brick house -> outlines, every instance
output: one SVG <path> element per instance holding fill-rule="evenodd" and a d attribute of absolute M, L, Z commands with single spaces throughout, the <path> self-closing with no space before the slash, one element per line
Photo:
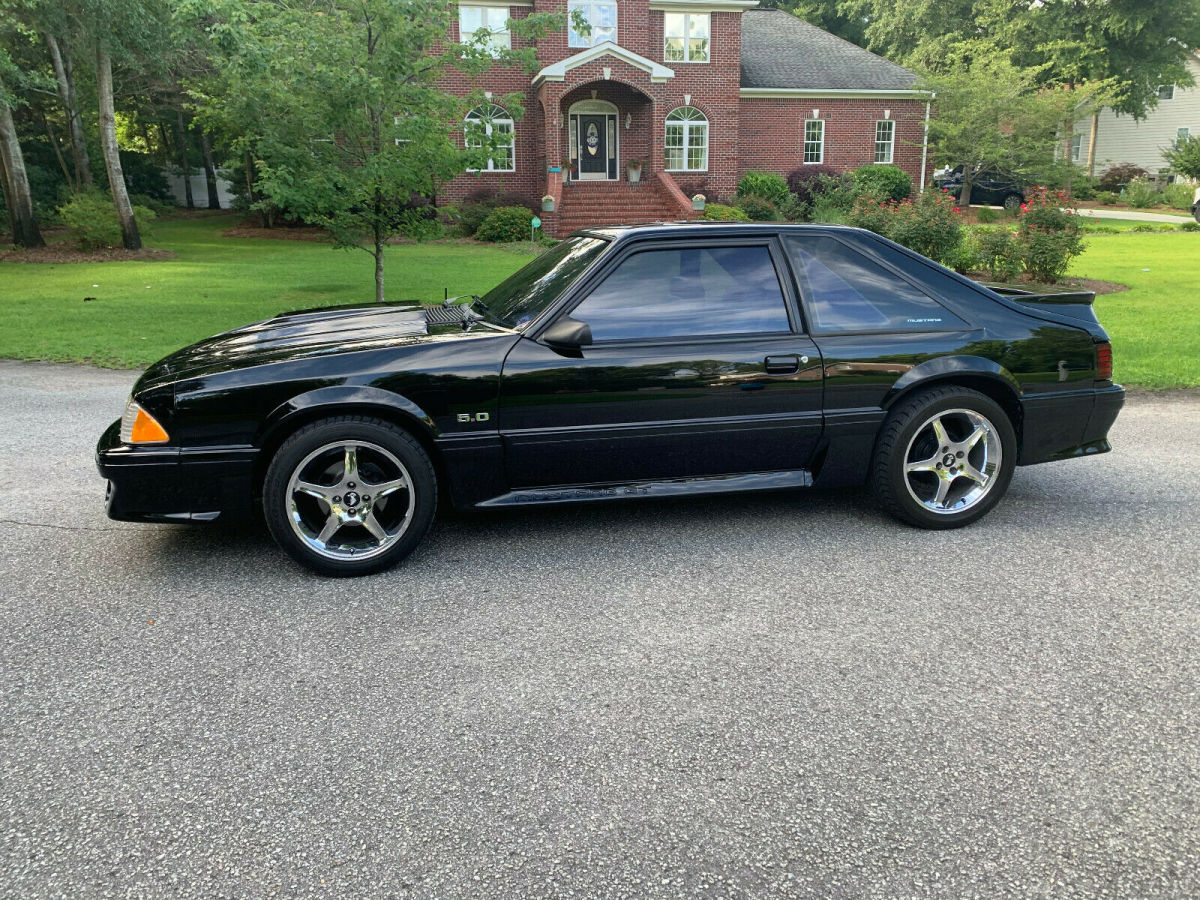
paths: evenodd
<path fill-rule="evenodd" d="M 488 98 L 524 93 L 525 116 L 516 120 L 496 102 L 470 113 L 471 126 L 487 129 L 501 146 L 482 171 L 463 174 L 448 184 L 441 201 L 454 203 L 482 190 L 518 195 L 536 209 L 543 194 L 556 197 L 556 212 L 541 215 L 548 234 L 563 233 L 584 225 L 685 218 L 693 216 L 690 196 L 701 192 L 712 202 L 733 196 L 740 175 L 751 168 L 785 174 L 802 165 L 822 163 L 846 170 L 867 163 L 895 163 L 924 185 L 926 96 L 914 89 L 914 73 L 779 10 L 756 10 L 754 0 L 462 0 L 454 40 L 487 27 L 496 42 L 514 47 L 505 22 L 535 12 L 581 11 L 591 26 L 590 35 L 577 34 L 572 28 L 547 35 L 536 44 L 541 68 L 534 77 L 514 66 L 494 67 L 484 79 Z M 447 87 L 464 93 L 480 85 L 451 77 Z M 633 160 L 642 162 L 640 174 L 629 171 Z"/>

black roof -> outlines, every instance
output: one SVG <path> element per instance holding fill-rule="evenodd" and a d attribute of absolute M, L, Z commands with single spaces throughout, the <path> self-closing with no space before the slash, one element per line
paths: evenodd
<path fill-rule="evenodd" d="M 741 87 L 827 90 L 911 90 L 916 81 L 916 75 L 903 67 L 808 23 L 782 10 L 750 9 L 742 14 L 741 69 Z"/>

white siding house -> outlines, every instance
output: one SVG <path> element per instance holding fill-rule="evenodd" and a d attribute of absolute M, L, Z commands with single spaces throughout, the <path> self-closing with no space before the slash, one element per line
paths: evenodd
<path fill-rule="evenodd" d="M 1158 105 L 1142 121 L 1104 109 L 1099 116 L 1094 151 L 1094 172 L 1098 176 L 1111 166 L 1120 163 L 1133 163 L 1154 175 L 1166 173 L 1167 165 L 1162 156 L 1162 149 L 1181 136 L 1200 136 L 1200 59 L 1194 56 L 1189 63 L 1189 69 L 1197 82 L 1197 86 L 1183 87 L 1170 85 L 1161 87 Z M 1080 165 L 1088 166 L 1092 121 L 1090 116 L 1075 123 L 1071 158 Z"/>

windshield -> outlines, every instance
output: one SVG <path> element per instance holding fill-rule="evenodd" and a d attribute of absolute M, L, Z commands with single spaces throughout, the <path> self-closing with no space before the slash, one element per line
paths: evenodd
<path fill-rule="evenodd" d="M 553 302 L 602 252 L 607 242 L 597 238 L 577 236 L 566 240 L 546 252 L 512 275 L 481 298 L 483 311 L 505 325 L 523 331 L 532 320 Z"/>

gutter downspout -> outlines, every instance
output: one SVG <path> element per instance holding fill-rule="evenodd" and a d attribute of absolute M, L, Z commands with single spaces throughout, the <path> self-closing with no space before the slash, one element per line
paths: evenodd
<path fill-rule="evenodd" d="M 931 101 L 936 98 L 936 92 L 932 92 L 926 103 L 921 163 L 920 182 L 920 193 L 924 193 L 926 186 L 927 157 L 928 149 L 928 141 Z"/>

